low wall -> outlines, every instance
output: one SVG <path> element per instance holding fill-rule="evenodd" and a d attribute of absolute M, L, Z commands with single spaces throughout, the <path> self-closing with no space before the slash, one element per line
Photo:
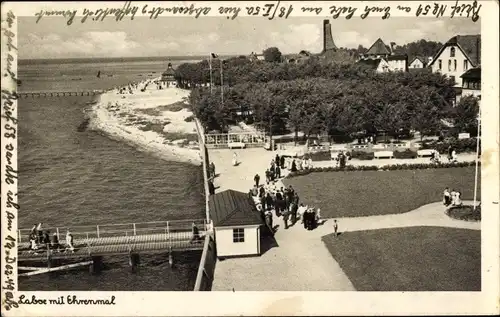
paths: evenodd
<path fill-rule="evenodd" d="M 208 226 L 204 244 L 204 246 L 197 274 L 194 291 L 210 291 L 211 289 L 217 260 L 216 253 L 216 246 L 215 241 L 211 234 L 211 222 L 209 210 L 209 197 L 210 197 L 208 185 L 209 165 L 209 159 L 208 150 L 205 141 L 205 136 L 203 127 L 198 119 L 195 117 L 195 121 L 197 129 L 199 143 L 200 153 L 202 157 L 203 171 L 204 184 L 206 208 L 206 218 Z"/>
<path fill-rule="evenodd" d="M 193 291 L 211 291 L 215 270 L 217 260 L 216 251 L 216 245 L 214 240 L 211 236 L 207 234 L 205 238 L 205 242 L 204 247 L 201 258 L 194 289 Z"/>

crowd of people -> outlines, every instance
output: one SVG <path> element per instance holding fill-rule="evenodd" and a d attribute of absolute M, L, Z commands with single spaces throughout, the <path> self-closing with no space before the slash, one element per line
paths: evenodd
<path fill-rule="evenodd" d="M 300 202 L 299 196 L 292 186 L 277 188 L 276 183 L 282 176 L 282 170 L 287 167 L 285 157 L 277 154 L 275 158 L 271 161 L 270 166 L 265 172 L 266 180 L 264 184 L 260 182 L 260 174 L 254 175 L 254 187 L 250 189 L 249 194 L 255 201 L 257 208 L 260 212 L 268 227 L 274 232 L 273 213 L 278 218 L 282 217 L 285 230 L 299 221 L 303 224 L 305 229 L 312 230 L 319 224 L 323 223 L 320 213 L 320 209 L 307 206 Z M 296 167 L 295 158 L 291 160 L 290 168 L 293 172 L 293 167 L 298 168 Z"/>
<path fill-rule="evenodd" d="M 64 251 L 69 251 L 74 252 L 75 249 L 74 244 L 74 239 L 72 234 L 68 228 L 66 235 L 65 247 L 62 246 L 59 241 L 59 237 L 57 233 L 53 233 L 51 237 L 50 230 L 42 230 L 42 223 L 34 225 L 31 230 L 29 237 L 30 245 L 30 250 L 36 253 L 40 250 L 45 250 L 49 249 L 57 252 Z"/>
<path fill-rule="evenodd" d="M 455 190 L 455 189 L 450 190 L 447 186 L 443 193 L 443 203 L 446 207 L 453 206 L 461 206 L 462 204 L 461 198 L 461 194 L 460 192 Z"/>

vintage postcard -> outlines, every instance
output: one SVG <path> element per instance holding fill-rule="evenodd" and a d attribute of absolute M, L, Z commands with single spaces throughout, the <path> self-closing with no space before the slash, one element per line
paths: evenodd
<path fill-rule="evenodd" d="M 499 314 L 499 60 L 498 1 L 354 1 L 156 2 L 126 1 L 120 2 L 2 2 L 1 234 L 2 310 L 4 316 L 202 316 Z"/>

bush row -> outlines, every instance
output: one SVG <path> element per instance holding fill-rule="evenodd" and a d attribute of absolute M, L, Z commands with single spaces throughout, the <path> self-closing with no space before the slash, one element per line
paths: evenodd
<path fill-rule="evenodd" d="M 348 165 L 344 168 L 336 167 L 321 167 L 302 170 L 296 172 L 292 172 L 287 175 L 287 178 L 306 175 L 315 172 L 330 172 L 353 171 L 374 171 L 409 170 L 440 168 L 466 167 L 475 165 L 475 162 L 460 162 L 458 163 L 450 163 L 434 164 L 430 163 L 414 164 L 396 164 L 381 166 L 356 166 Z"/>
<path fill-rule="evenodd" d="M 423 142 L 421 149 L 436 149 L 439 153 L 443 154 L 448 152 L 449 147 L 454 148 L 457 153 L 472 152 L 476 152 L 477 143 L 476 138 L 471 138 L 467 139 L 455 139 L 443 141 Z"/>

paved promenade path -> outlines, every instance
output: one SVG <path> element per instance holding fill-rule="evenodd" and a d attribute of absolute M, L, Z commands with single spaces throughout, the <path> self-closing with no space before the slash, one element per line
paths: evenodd
<path fill-rule="evenodd" d="M 349 279 L 331 255 L 320 238 L 333 232 L 333 221 L 329 219 L 322 225 L 312 231 L 305 230 L 299 222 L 285 231 L 282 219 L 274 216 L 273 225 L 280 225 L 274 237 L 278 245 L 267 250 L 263 241 L 262 248 L 266 251 L 259 257 L 233 258 L 217 262 L 212 291 L 292 291 L 351 291 L 355 290 Z M 216 167 L 216 174 L 220 175 L 215 179 L 216 192 L 232 189 L 247 192 L 253 185 L 253 178 L 256 173 L 260 174 L 261 180 L 265 180 L 264 171 L 269 165 L 271 160 L 277 153 L 256 148 L 233 151 L 229 150 L 209 150 L 209 157 Z M 407 213 L 391 215 L 344 218 L 336 218 L 341 232 L 417 226 L 438 226 L 480 230 L 481 224 L 477 222 L 470 222 L 455 220 L 448 217 L 441 202 L 437 202 L 423 206 Z M 235 167 L 231 165 L 232 156 L 235 151 L 238 155 L 240 165 Z M 285 186 L 280 181 L 276 187 Z"/>

